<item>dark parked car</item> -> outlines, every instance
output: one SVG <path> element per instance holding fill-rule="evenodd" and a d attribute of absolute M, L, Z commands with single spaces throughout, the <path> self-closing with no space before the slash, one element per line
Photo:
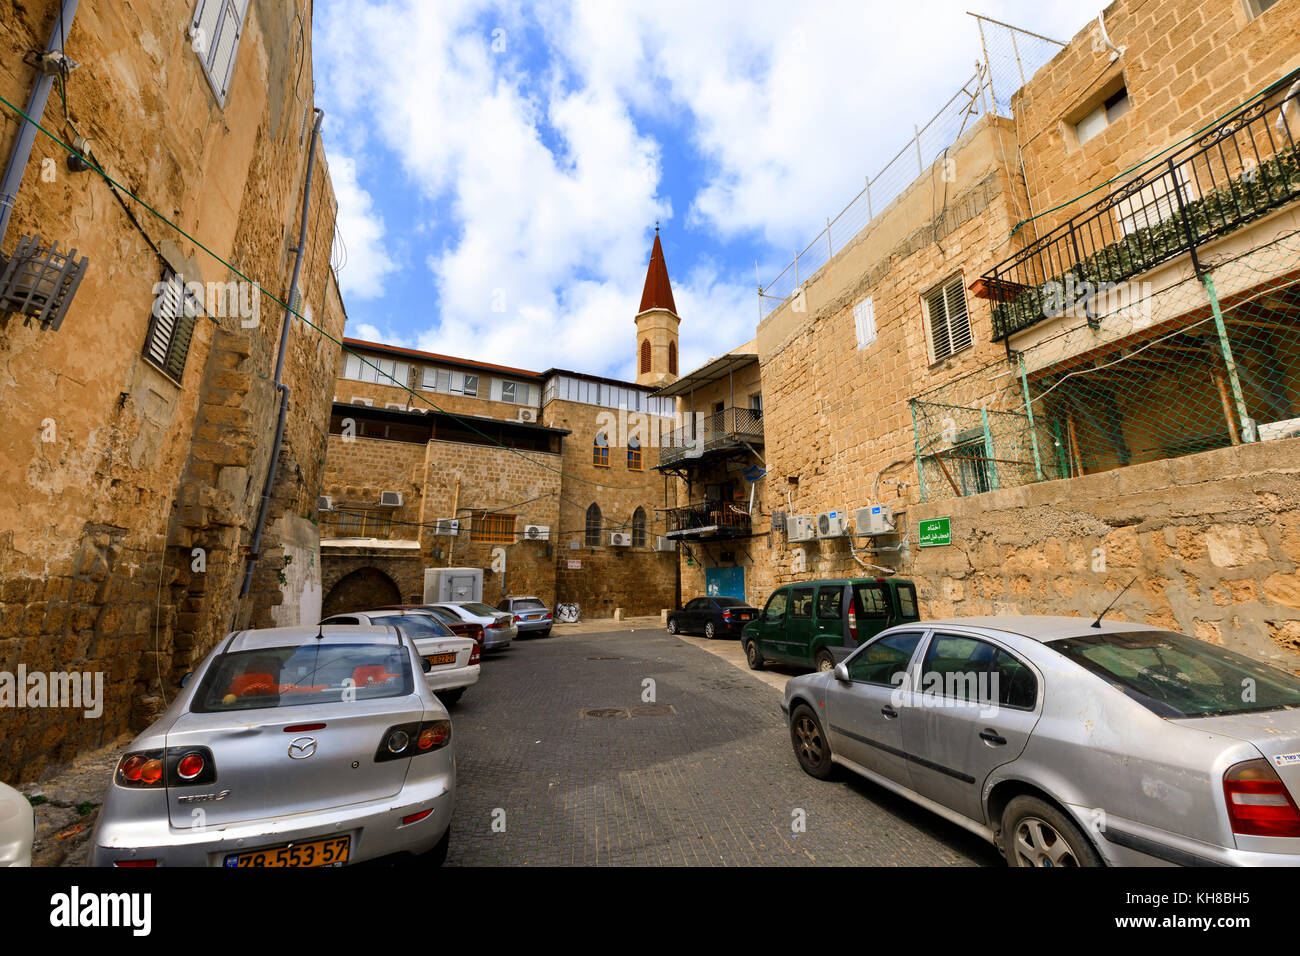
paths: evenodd
<path fill-rule="evenodd" d="M 733 637 L 738 636 L 745 625 L 759 617 L 760 611 L 735 597 L 699 597 L 688 602 L 681 608 L 669 613 L 667 625 L 668 633 L 697 633 L 711 639 L 717 636 Z"/>
<path fill-rule="evenodd" d="M 915 587 L 910 580 L 894 578 L 817 580 L 785 585 L 774 592 L 760 615 L 745 627 L 741 640 L 751 669 L 761 669 L 767 660 L 829 671 L 861 645 L 886 628 L 919 619 Z"/>

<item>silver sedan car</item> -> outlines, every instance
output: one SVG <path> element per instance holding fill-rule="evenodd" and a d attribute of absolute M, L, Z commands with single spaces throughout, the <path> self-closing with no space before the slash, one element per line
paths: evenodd
<path fill-rule="evenodd" d="M 457 775 L 448 712 L 421 678 L 423 664 L 412 641 L 395 627 L 300 626 L 235 632 L 220 642 L 192 675 L 165 714 L 134 740 L 117 765 L 92 840 L 91 865 L 270 867 L 341 865 L 402 853 L 421 855 L 436 865 L 446 858 Z"/>
<path fill-rule="evenodd" d="M 822 779 L 841 765 L 995 843 L 1012 866 L 1165 865 L 1300 865 L 1300 678 L 1188 636 L 1141 624 L 1065 617 L 1000 617 L 916 622 L 885 630 L 829 672 L 798 676 L 788 681 L 783 701 L 796 758 L 805 771 Z"/>

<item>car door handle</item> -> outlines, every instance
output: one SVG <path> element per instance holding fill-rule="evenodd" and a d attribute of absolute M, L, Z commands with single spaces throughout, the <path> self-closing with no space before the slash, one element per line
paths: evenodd
<path fill-rule="evenodd" d="M 998 734 L 993 729 L 986 729 L 978 735 L 981 739 L 994 746 L 1001 746 L 1007 743 L 1006 738 Z"/>
<path fill-rule="evenodd" d="M 898 714 L 897 710 L 888 704 L 880 711 L 886 718 L 891 719 L 897 718 Z"/>

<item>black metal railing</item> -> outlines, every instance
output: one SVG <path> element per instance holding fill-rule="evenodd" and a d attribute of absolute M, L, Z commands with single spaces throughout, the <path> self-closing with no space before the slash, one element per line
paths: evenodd
<path fill-rule="evenodd" d="M 998 341 L 1080 305 L 1092 316 L 1092 300 L 1119 284 L 1186 253 L 1196 257 L 1196 249 L 1300 197 L 1300 73 L 1299 69 L 1277 81 L 1269 89 L 1169 155 L 1147 165 L 1099 201 L 1037 239 L 984 275 L 985 294 L 993 299 L 993 341 Z"/>
<path fill-rule="evenodd" d="M 752 525 L 750 516 L 741 505 L 716 500 L 700 502 L 677 508 L 668 509 L 664 512 L 666 527 L 669 532 L 698 532 L 703 536 L 719 536 L 746 535 L 750 533 Z"/>
<path fill-rule="evenodd" d="M 745 408 L 726 408 L 710 415 L 701 414 L 689 419 L 686 425 L 664 436 L 660 450 L 660 465 L 671 464 L 718 449 L 763 441 L 763 414 L 761 410 Z"/>

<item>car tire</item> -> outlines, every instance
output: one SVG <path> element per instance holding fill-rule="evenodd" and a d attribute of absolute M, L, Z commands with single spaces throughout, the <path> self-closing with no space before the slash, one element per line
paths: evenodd
<path fill-rule="evenodd" d="M 461 699 L 465 691 L 465 687 L 449 690 L 436 692 L 436 695 L 444 705 L 454 705 Z"/>
<path fill-rule="evenodd" d="M 750 669 L 758 671 L 764 669 L 764 659 L 755 641 L 752 639 L 744 643 L 744 647 L 747 663 Z"/>
<path fill-rule="evenodd" d="M 706 638 L 711 640 L 715 638 L 716 634 L 716 629 L 713 621 L 708 621 L 705 626 L 704 635 Z"/>
<path fill-rule="evenodd" d="M 1001 841 L 1008 866 L 1016 867 L 1035 866 L 1077 866 L 1098 867 L 1103 865 L 1103 861 L 1086 836 L 1064 811 L 1037 797 L 1022 795 L 1011 800 L 1003 811 Z"/>
<path fill-rule="evenodd" d="M 669 634 L 676 635 L 678 632 L 678 625 L 676 619 L 670 617 L 667 624 L 667 630 Z"/>
<path fill-rule="evenodd" d="M 552 628 L 549 627 L 544 630 L 540 632 L 540 636 L 544 638 L 550 637 L 552 633 Z"/>
<path fill-rule="evenodd" d="M 421 857 L 421 862 L 436 867 L 442 867 L 445 863 L 448 855 L 451 833 L 450 823 L 447 829 L 437 845 Z"/>
<path fill-rule="evenodd" d="M 825 673 L 833 670 L 835 666 L 836 662 L 833 656 L 829 651 L 822 649 L 817 652 L 814 659 L 816 670 L 820 673 Z"/>
<path fill-rule="evenodd" d="M 791 740 L 799 766 L 808 774 L 818 779 L 827 780 L 835 770 L 830 748 L 820 723 L 812 709 L 805 704 L 800 704 L 791 711 L 790 722 Z"/>

